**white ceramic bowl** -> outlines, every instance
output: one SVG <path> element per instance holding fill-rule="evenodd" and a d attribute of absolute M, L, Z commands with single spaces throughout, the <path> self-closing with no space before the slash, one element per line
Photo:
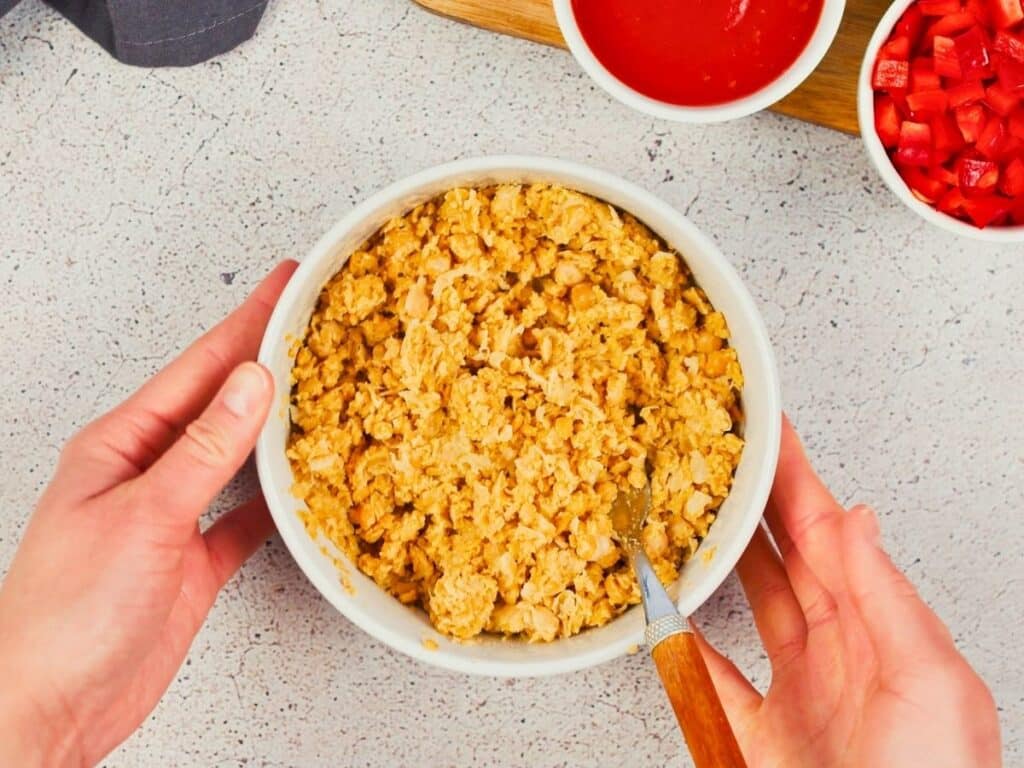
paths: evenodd
<path fill-rule="evenodd" d="M 867 47 L 860 71 L 858 82 L 858 118 L 861 134 L 869 156 L 887 186 L 905 205 L 925 220 L 952 233 L 977 240 L 1002 243 L 1024 242 L 1024 226 L 1008 226 L 980 228 L 942 212 L 916 198 L 897 171 L 876 132 L 874 118 L 874 92 L 871 86 L 871 80 L 878 52 L 889 36 L 899 19 L 914 0 L 896 0 L 882 17 Z"/>
<path fill-rule="evenodd" d="M 594 55 L 585 41 L 577 23 L 571 0 L 553 0 L 559 28 L 572 54 L 596 83 L 612 96 L 628 106 L 658 118 L 689 123 L 715 123 L 740 118 L 762 110 L 779 101 L 798 87 L 819 64 L 833 42 L 843 16 L 846 0 L 824 0 L 821 17 L 813 34 L 806 47 L 789 68 L 761 89 L 737 100 L 709 106 L 681 106 L 651 98 L 625 84 L 608 70 Z"/>
<path fill-rule="evenodd" d="M 532 157 L 489 157 L 455 162 L 423 171 L 388 187 L 351 210 L 313 248 L 288 283 L 272 315 L 258 358 L 274 375 L 277 403 L 288 403 L 292 362 L 289 339 L 302 338 L 322 287 L 343 265 L 350 254 L 386 221 L 451 188 L 513 182 L 551 181 L 596 196 L 636 215 L 681 254 L 714 305 L 726 316 L 745 376 L 743 394 L 746 443 L 732 489 L 699 552 L 687 563 L 675 588 L 681 612 L 691 614 L 712 594 L 733 568 L 759 522 L 773 480 L 780 436 L 781 410 L 778 375 L 766 329 L 749 293 L 717 247 L 678 211 L 642 189 L 613 175 L 570 162 Z M 289 492 L 294 478 L 284 450 L 290 426 L 286 408 L 274 408 L 255 449 L 261 487 L 282 538 L 307 577 L 340 612 L 375 638 L 423 662 L 462 672 L 504 676 L 537 676 L 582 669 L 619 656 L 642 640 L 643 617 L 635 608 L 601 628 L 545 645 L 485 637 L 473 644 L 452 643 L 432 629 L 424 612 L 400 604 L 350 564 L 347 569 L 353 593 L 343 588 L 334 564 L 308 535 L 296 513 L 304 504 Z M 423 638 L 434 638 L 439 648 L 428 651 Z"/>

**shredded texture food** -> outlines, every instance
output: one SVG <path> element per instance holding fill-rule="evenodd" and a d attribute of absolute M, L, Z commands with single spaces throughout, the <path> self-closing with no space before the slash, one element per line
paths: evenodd
<path fill-rule="evenodd" d="M 324 287 L 304 338 L 296 344 L 288 453 L 296 479 L 294 491 L 309 508 L 301 513 L 310 535 L 329 539 L 364 572 L 403 603 L 422 605 L 439 632 L 465 639 L 486 631 L 546 642 L 604 624 L 640 599 L 637 585 L 612 529 L 609 508 L 620 488 L 642 486 L 649 470 L 653 503 L 642 541 L 661 580 L 669 583 L 706 533 L 729 489 L 744 444 L 736 432 L 742 376 L 723 315 L 714 310 L 678 256 L 637 220 L 601 201 L 561 187 L 541 184 L 452 190 L 385 224 Z"/>

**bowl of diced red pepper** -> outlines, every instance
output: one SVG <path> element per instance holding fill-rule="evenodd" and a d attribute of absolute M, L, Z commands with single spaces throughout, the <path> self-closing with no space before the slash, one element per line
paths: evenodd
<path fill-rule="evenodd" d="M 897 0 L 881 21 L 868 47 L 860 75 L 858 107 L 861 129 L 869 153 L 886 183 L 906 204 L 923 217 L 951 231 L 985 240 L 1024 241 L 1024 5 L 1018 0 Z"/>

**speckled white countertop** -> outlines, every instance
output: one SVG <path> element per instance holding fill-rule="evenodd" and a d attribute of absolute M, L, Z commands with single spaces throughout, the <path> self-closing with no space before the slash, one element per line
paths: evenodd
<path fill-rule="evenodd" d="M 373 190 L 422 167 L 462 156 L 509 152 L 549 154 L 600 165 L 647 187 L 685 211 L 716 240 L 742 273 L 765 314 L 782 367 L 784 399 L 818 466 L 843 502 L 866 501 L 881 510 L 886 542 L 993 689 L 1000 706 L 1009 766 L 1024 762 L 1024 674 L 1020 665 L 1024 582 L 1024 247 L 976 245 L 931 228 L 901 207 L 876 177 L 858 140 L 767 113 L 720 127 L 675 126 L 634 114 L 597 91 L 566 53 L 445 22 L 402 0 L 293 0 L 273 2 L 255 39 L 215 61 L 189 69 L 148 71 L 120 66 L 38 0 L 26 0 L 0 22 L 0 327 L 0 447 L 6 478 L 0 489 L 0 572 L 6 569 L 34 501 L 51 473 L 61 443 L 81 424 L 117 402 L 186 343 L 225 314 L 278 259 L 301 256 L 343 212 Z M 642 654 L 568 677 L 519 681 L 464 678 L 418 665 L 363 635 L 320 599 L 275 540 L 225 590 L 177 680 L 145 726 L 104 763 L 110 766 L 689 766 L 651 665 Z M 709 636 L 762 686 L 767 672 L 742 594 L 730 580 L 698 615 Z M 254 477 L 247 473 L 224 499 L 225 505 L 254 490 Z"/>

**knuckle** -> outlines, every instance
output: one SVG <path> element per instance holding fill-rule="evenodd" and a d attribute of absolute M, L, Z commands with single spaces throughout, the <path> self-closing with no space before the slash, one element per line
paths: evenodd
<path fill-rule="evenodd" d="M 59 461 L 62 463 L 74 462 L 81 454 L 85 441 L 84 436 L 85 430 L 84 429 L 75 433 L 68 439 L 60 450 Z"/>
<path fill-rule="evenodd" d="M 791 595 L 792 589 L 789 584 L 781 579 L 766 580 L 761 584 L 756 597 L 760 602 L 772 602 L 778 599 L 787 598 Z"/>
<path fill-rule="evenodd" d="M 903 573 L 894 567 L 892 567 L 886 586 L 889 593 L 897 598 L 908 599 L 920 599 L 915 587 Z"/>
<path fill-rule="evenodd" d="M 776 641 L 771 648 L 766 648 L 769 664 L 776 670 L 780 670 L 800 657 L 806 648 L 806 638 L 801 635 L 795 635 L 788 638 Z"/>
<path fill-rule="evenodd" d="M 808 632 L 826 625 L 830 623 L 838 617 L 838 610 L 836 602 L 832 596 L 823 592 L 810 603 L 804 611 Z"/>
<path fill-rule="evenodd" d="M 796 549 L 795 545 L 792 539 L 789 535 L 781 535 L 775 538 L 775 542 L 780 556 L 784 561 L 795 553 Z"/>
<path fill-rule="evenodd" d="M 230 462 L 232 458 L 232 443 L 229 436 L 223 429 L 210 419 L 200 418 L 187 426 L 183 438 L 184 446 L 192 459 L 199 465 L 212 468 L 221 467 Z"/>
<path fill-rule="evenodd" d="M 87 456 L 96 442 L 100 438 L 99 431 L 101 429 L 99 421 L 93 421 L 76 431 L 65 443 L 60 452 L 59 461 L 63 463 L 73 463 Z"/>
<path fill-rule="evenodd" d="M 975 712 L 986 712 L 995 711 L 997 707 L 997 703 L 993 694 L 990 689 L 980 677 L 971 670 L 970 676 L 971 680 L 968 684 L 968 698 L 970 711 Z"/>
<path fill-rule="evenodd" d="M 231 360 L 221 350 L 216 344 L 201 342 L 203 353 L 219 380 L 226 379 L 234 367 Z M 203 338 L 203 342 L 208 341 Z"/>
<path fill-rule="evenodd" d="M 815 507 L 810 507 L 809 510 L 795 519 L 790 527 L 789 533 L 794 545 L 798 542 L 804 543 L 810 540 L 810 538 L 816 534 L 821 525 L 827 522 L 830 518 L 828 511 Z"/>

